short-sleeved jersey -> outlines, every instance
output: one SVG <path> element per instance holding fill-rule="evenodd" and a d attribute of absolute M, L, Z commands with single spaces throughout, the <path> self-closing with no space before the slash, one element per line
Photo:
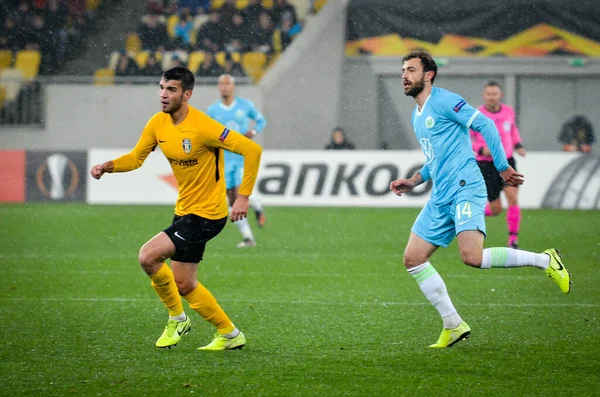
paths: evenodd
<path fill-rule="evenodd" d="M 513 108 L 505 104 L 501 104 L 500 109 L 496 112 L 491 112 L 484 105 L 479 108 L 480 112 L 492 120 L 495 124 L 499 134 L 507 158 L 511 158 L 516 145 L 521 144 L 521 137 L 515 121 L 515 114 Z M 473 148 L 476 155 L 476 160 L 481 161 L 492 162 L 492 157 L 479 154 L 480 150 L 487 145 L 481 134 L 475 131 L 471 130 L 471 136 Z"/>
<path fill-rule="evenodd" d="M 220 100 L 213 103 L 207 110 L 207 114 L 231 130 L 234 130 L 244 134 L 250 130 L 250 119 L 255 121 L 254 129 L 260 134 L 266 125 L 266 120 L 262 114 L 255 106 L 252 101 L 236 96 L 233 102 L 228 106 L 224 105 Z M 225 162 L 228 163 L 234 162 L 243 163 L 243 157 L 225 150 Z"/>
<path fill-rule="evenodd" d="M 146 125 L 137 144 L 131 152 L 114 160 L 114 172 L 124 172 L 139 168 L 152 150 L 158 145 L 171 166 L 179 188 L 179 193 L 175 211 L 176 215 L 194 214 L 210 219 L 219 219 L 227 216 L 228 210 L 224 177 L 223 148 L 245 156 L 247 161 L 240 193 L 246 195 L 251 194 L 257 176 L 262 149 L 259 145 L 235 131 L 229 129 L 195 108 L 189 106 L 187 115 L 181 123 L 174 125 L 169 114 L 160 112 L 154 115 Z"/>
<path fill-rule="evenodd" d="M 466 185 L 484 184 L 483 179 L 472 150 L 469 129 L 477 117 L 484 117 L 461 97 L 457 94 L 438 87 L 432 87 L 431 94 L 426 100 L 421 110 L 416 107 L 412 115 L 412 124 L 417 138 L 426 158 L 426 168 L 433 183 L 433 189 L 431 197 L 432 202 L 441 205 L 451 202 L 459 188 Z M 497 144 L 490 145 L 491 149 L 495 154 L 494 159 L 503 158 L 504 163 L 499 160 L 499 166 L 501 170 L 507 169 L 506 158 L 499 141 L 496 136 Z M 490 131 L 486 131 L 486 139 L 492 135 Z M 486 120 L 477 122 L 484 125 Z M 478 126 L 473 125 L 477 130 L 482 129 Z"/>

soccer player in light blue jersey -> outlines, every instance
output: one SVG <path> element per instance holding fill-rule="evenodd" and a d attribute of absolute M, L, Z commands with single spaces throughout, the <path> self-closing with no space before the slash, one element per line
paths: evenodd
<path fill-rule="evenodd" d="M 456 235 L 462 261 L 469 266 L 482 269 L 519 267 L 528 266 L 541 269 L 556 282 L 564 294 L 570 292 L 570 274 L 563 264 L 558 249 L 547 249 L 542 254 L 502 247 L 483 249 L 486 232 L 484 210 L 487 198 L 486 187 L 472 150 L 469 128 L 481 133 L 490 149 L 495 165 L 506 184 L 516 186 L 523 183 L 524 177 L 509 166 L 498 132 L 493 121 L 476 110 L 457 94 L 432 85 L 437 75 L 437 65 L 431 56 L 424 52 L 413 52 L 403 58 L 402 75 L 405 95 L 415 97 L 416 105 L 412 115 L 413 128 L 425 156 L 425 165 L 409 179 L 399 179 L 391 182 L 390 188 L 398 196 L 411 191 L 420 184 L 431 179 L 434 185 L 430 198 L 416 219 L 404 252 L 404 265 L 417 282 L 422 292 L 442 317 L 444 327 L 438 341 L 429 347 L 445 348 L 469 337 L 471 329 L 458 313 L 449 297 L 445 283 L 429 261 L 438 247 L 447 247 Z"/>
<path fill-rule="evenodd" d="M 239 132 L 252 140 L 256 134 L 262 132 L 266 124 L 266 119 L 251 101 L 235 95 L 235 80 L 231 75 L 225 74 L 219 77 L 218 84 L 221 99 L 213 103 L 208 109 L 207 114 L 211 117 L 232 130 Z M 244 164 L 243 156 L 224 150 L 225 176 L 227 195 L 229 203 L 234 203 L 242 180 Z M 236 247 L 240 248 L 255 247 L 256 241 L 246 217 L 234 223 L 242 235 L 243 239 Z M 250 199 L 250 203 L 255 213 L 258 226 L 263 227 L 266 220 L 262 204 L 254 194 Z"/>

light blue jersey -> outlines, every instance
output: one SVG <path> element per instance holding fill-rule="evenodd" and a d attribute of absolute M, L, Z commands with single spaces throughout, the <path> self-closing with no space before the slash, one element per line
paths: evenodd
<path fill-rule="evenodd" d="M 479 230 L 485 234 L 485 226 L 484 209 L 487 198 L 485 182 L 473 154 L 469 128 L 481 133 L 489 147 L 497 169 L 502 172 L 508 168 L 506 157 L 498 132 L 493 122 L 470 105 L 459 95 L 438 87 L 433 87 L 421 110 L 416 107 L 412 115 L 412 124 L 417 138 L 424 153 L 426 161 L 420 172 L 424 181 L 431 179 L 434 185 L 430 199 L 419 215 L 412 229 L 415 234 L 436 246 L 447 246 L 458 233 L 465 230 Z"/>
<path fill-rule="evenodd" d="M 207 110 L 207 115 L 218 121 L 229 129 L 244 134 L 251 130 L 250 125 L 250 120 L 254 120 L 255 124 L 253 128 L 258 133 L 262 132 L 266 124 L 266 120 L 260 111 L 254 105 L 251 101 L 240 97 L 236 96 L 230 105 L 226 106 L 219 100 L 213 103 Z M 240 185 L 242 181 L 244 160 L 243 156 L 224 150 L 225 173 L 226 187 L 230 189 Z"/>

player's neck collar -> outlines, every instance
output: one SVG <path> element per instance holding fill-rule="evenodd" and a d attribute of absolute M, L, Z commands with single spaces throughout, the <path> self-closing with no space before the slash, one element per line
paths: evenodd
<path fill-rule="evenodd" d="M 431 91 L 430 93 L 424 102 L 420 110 L 419 109 L 418 103 L 417 102 L 417 106 L 416 113 L 417 111 L 417 116 L 421 116 L 427 104 L 431 97 Z"/>
<path fill-rule="evenodd" d="M 225 105 L 221 100 L 220 106 L 225 109 L 227 110 L 231 110 L 236 104 L 236 100 L 234 97 L 234 99 L 229 106 Z"/>

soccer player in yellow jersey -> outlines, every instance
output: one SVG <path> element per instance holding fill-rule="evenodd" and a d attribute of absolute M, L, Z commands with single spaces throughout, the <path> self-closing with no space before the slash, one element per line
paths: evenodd
<path fill-rule="evenodd" d="M 181 295 L 187 300 L 191 308 L 216 327 L 218 331 L 210 344 L 199 348 L 199 350 L 222 350 L 242 348 L 246 342 L 244 334 L 238 330 L 211 294 L 197 279 L 197 265 L 202 259 L 206 243 L 221 232 L 226 223 L 228 212 L 224 174 L 223 148 L 245 157 L 243 181 L 236 200 L 233 204 L 230 216 L 231 222 L 246 218 L 249 205 L 249 198 L 257 177 L 262 149 L 259 145 L 235 131 L 229 129 L 188 104 L 195 82 L 193 74 L 186 68 L 176 67 L 165 72 L 160 81 L 160 98 L 162 111 L 154 115 L 146 125 L 137 144 L 131 152 L 111 161 L 94 166 L 90 173 L 98 180 L 104 173 L 127 172 L 139 168 L 150 153 L 158 146 L 171 165 L 179 188 L 179 192 L 172 224 L 143 245 L 139 253 L 139 261 L 143 269 L 150 277 L 152 286 L 169 312 L 169 319 L 163 333 L 156 343 L 158 348 L 169 348 L 176 345 L 183 335 L 191 331 L 191 323 L 183 308 Z M 171 258 L 171 269 L 164 261 Z"/>

